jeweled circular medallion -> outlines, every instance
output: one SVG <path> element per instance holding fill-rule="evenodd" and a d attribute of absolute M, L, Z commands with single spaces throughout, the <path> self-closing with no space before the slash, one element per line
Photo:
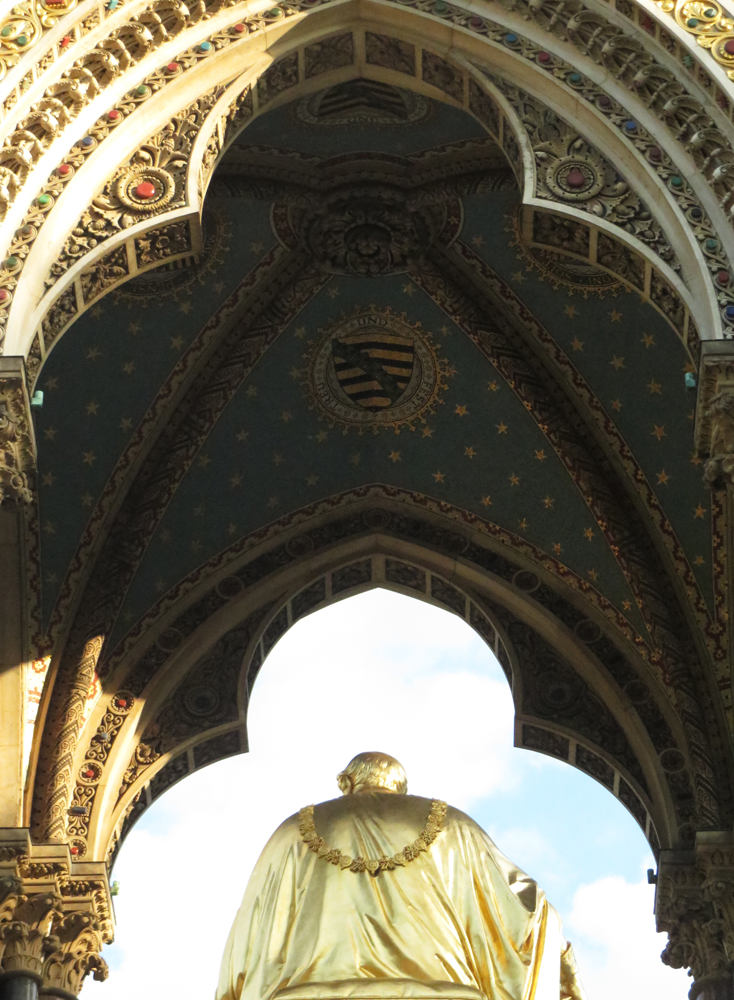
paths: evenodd
<path fill-rule="evenodd" d="M 434 344 L 431 334 L 423 330 L 420 323 L 412 324 L 402 316 L 396 316 L 390 310 L 358 309 L 353 315 L 321 330 L 306 356 L 306 365 L 301 371 L 302 384 L 320 416 L 333 425 L 377 432 L 382 429 L 414 426 L 416 422 L 423 423 L 441 401 L 441 393 L 448 388 L 446 379 L 454 373 L 447 360 L 438 356 L 439 345 Z"/>
<path fill-rule="evenodd" d="M 546 183 L 553 194 L 565 201 L 584 202 L 598 195 L 604 186 L 604 175 L 596 163 L 590 162 L 589 158 L 570 156 L 559 159 L 546 170 Z"/>
<path fill-rule="evenodd" d="M 168 171 L 157 167 L 138 165 L 124 169 L 116 181 L 116 192 L 119 199 L 127 208 L 146 213 L 158 212 L 171 201 L 176 191 L 176 181 Z"/>

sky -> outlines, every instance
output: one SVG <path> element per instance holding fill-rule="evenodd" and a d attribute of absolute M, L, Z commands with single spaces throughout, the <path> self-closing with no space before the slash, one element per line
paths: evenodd
<path fill-rule="evenodd" d="M 658 958 L 667 940 L 654 932 L 654 891 L 645 874 L 655 863 L 641 829 L 617 799 L 587 775 L 543 755 L 513 747 L 513 704 L 508 684 L 492 652 L 463 620 L 429 604 L 382 589 L 336 603 L 298 622 L 272 650 L 255 684 L 248 713 L 249 753 L 204 768 L 165 793 L 140 819 L 121 849 L 112 876 L 118 882 L 116 943 L 104 950 L 111 977 L 103 984 L 86 980 L 85 1000 L 151 1000 L 165 994 L 181 1000 L 203 1000 L 214 996 L 222 952 L 250 872 L 265 842 L 280 822 L 302 806 L 338 796 L 335 776 L 358 751 L 379 750 L 396 756 L 406 768 L 410 793 L 443 799 L 471 815 L 513 861 L 537 880 L 561 915 L 566 935 L 573 943 L 588 1000 L 686 999 L 690 982 L 685 973 L 664 967 Z"/>

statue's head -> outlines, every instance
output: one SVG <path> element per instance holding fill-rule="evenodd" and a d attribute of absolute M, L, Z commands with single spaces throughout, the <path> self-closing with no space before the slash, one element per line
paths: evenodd
<path fill-rule="evenodd" d="M 403 766 L 393 757 L 387 754 L 376 752 L 364 752 L 355 756 L 337 777 L 338 786 L 344 795 L 368 792 L 383 792 L 401 794 L 407 794 L 407 777 Z"/>

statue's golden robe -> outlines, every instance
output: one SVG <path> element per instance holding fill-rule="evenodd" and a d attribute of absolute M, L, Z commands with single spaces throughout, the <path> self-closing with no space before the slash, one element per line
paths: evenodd
<path fill-rule="evenodd" d="M 290 817 L 274 833 L 257 862 L 229 936 L 221 967 L 217 1000 L 270 1000 L 281 992 L 283 1000 L 330 1000 L 334 998 L 435 997 L 478 1000 L 478 993 L 493 1000 L 581 1000 L 585 996 L 577 980 L 572 951 L 563 938 L 557 914 L 535 882 L 504 857 L 480 827 L 460 811 L 449 807 L 442 830 L 431 847 L 408 865 L 375 876 L 344 870 L 316 856 L 301 839 L 298 815 Z M 414 796 L 375 793 L 345 796 L 314 807 L 315 829 L 331 848 L 338 848 L 353 858 L 391 856 L 414 842 L 426 822 L 431 806 L 430 800 Z"/>

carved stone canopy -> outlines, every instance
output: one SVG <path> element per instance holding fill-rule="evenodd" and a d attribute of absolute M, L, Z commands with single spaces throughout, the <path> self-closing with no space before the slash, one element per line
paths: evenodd
<path fill-rule="evenodd" d="M 433 244 L 450 245 L 460 232 L 461 208 L 458 196 L 486 187 L 515 187 L 514 177 L 497 145 L 488 138 L 451 145 L 414 158 L 365 152 L 323 160 L 308 155 L 299 161 L 264 146 L 232 148 L 225 156 L 210 190 L 214 195 L 241 194 L 274 201 L 273 224 L 279 240 L 290 249 L 303 248 L 320 268 L 328 272 L 366 277 L 403 272 L 421 262 Z"/>
<path fill-rule="evenodd" d="M 357 188 L 337 190 L 319 204 L 308 207 L 291 206 L 286 217 L 291 230 L 302 245 L 322 268 L 333 273 L 352 274 L 365 277 L 406 271 L 420 262 L 446 225 L 449 210 L 446 204 L 426 204 L 410 198 L 398 188 L 385 185 L 365 185 Z"/>

